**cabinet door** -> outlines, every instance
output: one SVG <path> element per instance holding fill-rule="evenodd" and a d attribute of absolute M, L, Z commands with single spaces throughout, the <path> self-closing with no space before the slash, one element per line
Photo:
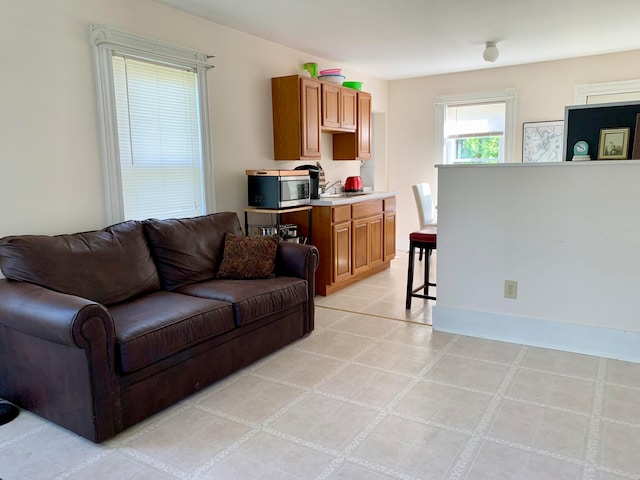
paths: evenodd
<path fill-rule="evenodd" d="M 320 150 L 321 136 L 320 121 L 320 101 L 321 97 L 320 84 L 317 80 L 304 77 L 300 79 L 301 83 L 301 154 L 300 159 L 313 159 L 321 157 Z"/>
<path fill-rule="evenodd" d="M 340 118 L 341 122 L 340 126 L 345 129 L 350 129 L 355 131 L 357 126 L 357 91 L 343 86 L 340 90 L 340 100 L 341 114 Z"/>
<path fill-rule="evenodd" d="M 350 278 L 352 273 L 351 264 L 351 251 L 352 247 L 351 238 L 351 222 L 346 223 L 337 224 L 332 227 L 333 244 L 333 282 L 338 283 Z"/>
<path fill-rule="evenodd" d="M 384 257 L 385 261 L 395 259 L 396 245 L 396 211 L 384 213 Z"/>
<path fill-rule="evenodd" d="M 371 158 L 371 94 L 364 92 L 357 92 L 357 127 L 355 133 L 337 133 L 333 135 L 333 160 L 367 160 Z"/>
<path fill-rule="evenodd" d="M 341 105 L 340 103 L 341 87 L 335 84 L 322 83 L 322 127 L 327 128 L 341 128 Z"/>
<path fill-rule="evenodd" d="M 369 250 L 370 246 L 370 222 L 368 218 L 353 221 L 353 274 L 356 275 L 370 268 L 370 254 Z"/>
<path fill-rule="evenodd" d="M 374 267 L 384 262 L 384 234 L 383 215 L 382 214 L 369 218 L 370 229 L 370 266 Z"/>
<path fill-rule="evenodd" d="M 358 94 L 358 125 L 357 132 L 358 142 L 358 159 L 371 159 L 371 97 L 370 93 L 360 92 Z"/>

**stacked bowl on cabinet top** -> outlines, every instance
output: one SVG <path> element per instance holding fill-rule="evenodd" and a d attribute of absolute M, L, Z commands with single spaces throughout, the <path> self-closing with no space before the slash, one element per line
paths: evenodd
<path fill-rule="evenodd" d="M 345 76 L 341 74 L 341 68 L 335 68 L 333 69 L 326 69 L 319 72 L 320 74 L 317 78 L 322 81 L 339 84 L 340 85 L 357 90 L 361 90 L 363 82 L 355 81 L 345 81 Z"/>
<path fill-rule="evenodd" d="M 322 81 L 324 81 L 341 85 L 346 77 L 341 74 L 341 68 L 335 68 L 333 69 L 327 69 L 319 71 L 320 75 L 317 78 Z"/>

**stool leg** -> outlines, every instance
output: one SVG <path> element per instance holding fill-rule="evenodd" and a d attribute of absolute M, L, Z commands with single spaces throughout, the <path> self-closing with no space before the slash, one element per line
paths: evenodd
<path fill-rule="evenodd" d="M 408 311 L 411 307 L 411 303 L 413 286 L 414 257 L 415 253 L 415 244 L 412 242 L 410 242 L 409 256 L 408 267 L 407 279 L 406 302 L 406 308 Z"/>
<path fill-rule="evenodd" d="M 425 255 L 424 270 L 424 295 L 428 295 L 429 285 L 430 262 L 430 258 L 432 250 L 430 249 L 426 249 Z"/>

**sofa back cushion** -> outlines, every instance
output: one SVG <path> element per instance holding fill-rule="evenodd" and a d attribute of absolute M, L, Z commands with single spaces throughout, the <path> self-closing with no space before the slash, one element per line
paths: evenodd
<path fill-rule="evenodd" d="M 85 298 L 107 305 L 117 303 L 153 291 L 160 290 L 159 277 L 145 239 L 142 222 L 128 221 L 96 231 L 54 236 L 37 235 L 11 236 L 0 239 L 0 264 L 3 274 L 11 280 L 30 282 L 56 291 Z"/>
<path fill-rule="evenodd" d="M 225 235 L 227 232 L 236 233 L 243 233 L 236 212 L 222 212 L 193 218 L 160 220 L 156 219 L 151 219 L 144 222 L 145 233 L 159 273 L 162 288 L 172 291 L 182 286 L 214 278 L 222 261 Z"/>

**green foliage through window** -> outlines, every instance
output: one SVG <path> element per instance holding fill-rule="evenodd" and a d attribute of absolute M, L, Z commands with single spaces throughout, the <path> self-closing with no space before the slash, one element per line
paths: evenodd
<path fill-rule="evenodd" d="M 499 157 L 500 136 L 491 136 L 489 137 L 477 137 L 457 139 L 456 142 L 456 158 L 460 160 L 467 159 L 483 159 L 487 160 L 492 159 L 497 161 Z"/>

